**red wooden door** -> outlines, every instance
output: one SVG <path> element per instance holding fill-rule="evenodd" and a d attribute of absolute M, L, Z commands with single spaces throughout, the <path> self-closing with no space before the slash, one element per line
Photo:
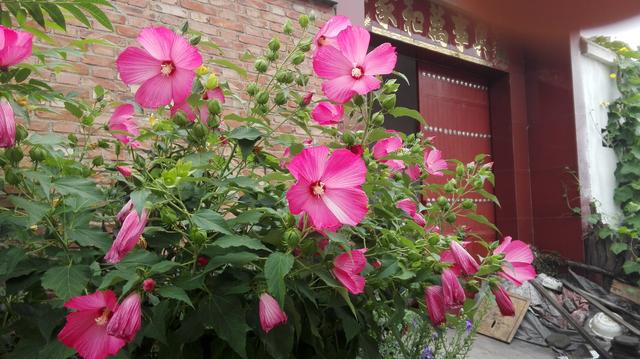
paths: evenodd
<path fill-rule="evenodd" d="M 428 63 L 419 63 L 418 68 L 419 96 L 419 108 L 428 125 L 423 128 L 425 136 L 434 137 L 433 144 L 442 151 L 444 159 L 457 159 L 465 163 L 473 161 L 475 156 L 479 154 L 491 155 L 491 134 L 488 87 L 486 81 L 477 76 L 454 69 L 447 68 Z M 477 206 L 477 213 L 484 216 L 493 223 L 495 219 L 495 211 L 494 204 L 478 195 L 469 196 Z M 495 234 L 490 228 L 465 218 L 460 222 L 468 226 L 472 232 L 489 241 L 495 240 Z M 437 183 L 445 183 L 450 177 L 439 178 L 431 176 L 428 180 Z M 432 193 L 425 193 L 426 201 L 433 200 L 438 196 Z M 487 185 L 486 190 L 493 192 L 491 187 Z M 450 163 L 450 169 L 455 170 L 454 165 Z"/>

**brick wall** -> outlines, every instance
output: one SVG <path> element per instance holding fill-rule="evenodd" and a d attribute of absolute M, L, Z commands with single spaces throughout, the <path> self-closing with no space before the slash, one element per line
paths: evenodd
<path fill-rule="evenodd" d="M 106 11 L 114 26 L 114 32 L 108 31 L 96 23 L 92 30 L 76 22 L 71 22 L 67 34 L 54 36 L 62 45 L 78 38 L 98 38 L 110 41 L 117 46 L 91 45 L 83 56 L 69 59 L 71 67 L 62 72 L 42 74 L 49 83 L 63 92 L 74 91 L 89 100 L 94 86 L 100 85 L 111 92 L 110 99 L 118 101 L 132 100 L 135 88 L 130 89 L 119 80 L 115 65 L 115 61 L 119 53 L 128 46 L 139 46 L 135 40 L 141 29 L 150 26 L 166 26 L 177 30 L 188 20 L 191 29 L 203 33 L 202 38 L 218 45 L 223 51 L 222 56 L 217 50 L 199 47 L 206 65 L 217 74 L 221 81 L 228 81 L 232 89 L 240 93 L 246 82 L 254 80 L 253 62 L 241 62 L 240 57 L 247 51 L 260 55 L 269 40 L 276 35 L 284 42 L 286 35 L 281 33 L 282 26 L 288 18 L 296 25 L 296 35 L 300 34 L 297 24 L 298 15 L 315 11 L 317 18 L 315 25 L 310 27 L 310 33 L 314 35 L 319 26 L 334 14 L 334 8 L 322 2 L 306 0 L 146 0 L 120 0 L 112 2 L 116 9 Z M 31 130 L 42 132 L 71 133 L 78 129 L 77 120 L 62 109 L 55 113 L 42 113 L 32 117 L 30 124 Z M 206 63 L 211 58 L 226 58 L 249 70 L 249 76 L 246 80 L 230 70 Z M 225 113 L 236 112 L 240 109 L 239 102 L 230 99 L 225 106 Z M 112 107 L 97 121 L 102 124 L 110 117 Z M 310 88 L 318 94 L 319 84 L 317 80 L 310 83 Z M 145 119 L 138 118 L 139 125 L 146 126 Z M 291 133 L 292 128 L 286 128 L 282 131 Z M 310 63 L 305 67 L 310 72 Z"/>

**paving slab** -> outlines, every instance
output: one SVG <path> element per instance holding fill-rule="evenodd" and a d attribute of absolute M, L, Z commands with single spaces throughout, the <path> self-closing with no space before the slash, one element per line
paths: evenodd
<path fill-rule="evenodd" d="M 549 348 L 536 345 L 517 339 L 515 339 L 509 344 L 495 340 L 491 338 L 480 335 L 478 335 L 474 344 L 468 356 L 469 359 L 552 359 L 558 356 L 554 351 Z"/>

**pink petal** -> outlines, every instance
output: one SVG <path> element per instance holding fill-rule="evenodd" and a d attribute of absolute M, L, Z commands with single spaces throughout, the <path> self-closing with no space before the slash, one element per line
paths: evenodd
<path fill-rule="evenodd" d="M 380 87 L 381 81 L 374 77 L 369 75 L 365 75 L 353 83 L 352 89 L 358 93 L 358 94 L 363 95 L 375 90 Z"/>
<path fill-rule="evenodd" d="M 495 287 L 497 288 L 492 288 L 492 293 L 494 294 L 496 302 L 500 311 L 503 316 L 515 316 L 515 311 L 513 303 L 507 292 L 500 286 Z"/>
<path fill-rule="evenodd" d="M 178 35 L 169 29 L 164 27 L 148 27 L 141 31 L 137 39 L 138 41 L 151 56 L 160 61 L 168 61 L 172 60 L 172 50 L 173 44 Z"/>
<path fill-rule="evenodd" d="M 358 65 L 364 65 L 365 59 L 368 49 L 370 38 L 369 32 L 364 28 L 356 26 L 350 26 L 338 34 L 337 39 L 338 44 L 344 55 L 351 63 L 353 68 Z"/>
<path fill-rule="evenodd" d="M 141 326 L 142 313 L 141 310 L 141 300 L 139 295 L 135 292 L 126 297 L 113 315 L 109 320 L 107 327 L 107 333 L 112 336 L 123 339 L 128 342 L 131 342 L 135 337 Z"/>
<path fill-rule="evenodd" d="M 203 99 L 208 100 L 216 99 L 222 104 L 226 103 L 225 102 L 225 97 L 222 88 L 218 87 L 215 88 L 210 90 L 207 90 Z"/>
<path fill-rule="evenodd" d="M 298 180 L 304 179 L 308 182 L 312 183 L 320 180 L 325 170 L 330 149 L 325 146 L 317 146 L 303 149 L 300 153 L 295 156 L 291 161 L 288 168 L 292 175 Z"/>
<path fill-rule="evenodd" d="M 178 69 L 179 68 L 189 70 L 193 70 L 198 67 L 202 65 L 202 57 L 197 48 L 191 45 L 186 39 L 181 36 L 176 35 L 174 38 L 173 45 L 171 49 L 171 59 Z"/>
<path fill-rule="evenodd" d="M 412 181 L 416 181 L 420 176 L 420 167 L 417 165 L 413 165 L 408 167 L 407 166 L 406 173 Z"/>
<path fill-rule="evenodd" d="M 311 113 L 311 115 L 314 121 L 321 125 L 330 125 L 334 124 L 339 123 L 342 118 L 344 114 L 344 110 L 342 105 L 335 105 L 331 103 L 327 102 L 319 102 L 316 106 Z"/>
<path fill-rule="evenodd" d="M 278 326 L 287 322 L 288 318 L 285 312 L 281 309 L 279 304 L 273 297 L 266 293 L 264 293 L 260 296 L 259 307 L 259 317 L 261 326 L 264 331 L 268 333 L 274 328 Z"/>
<path fill-rule="evenodd" d="M 494 250 L 494 254 L 505 253 L 505 249 L 509 246 L 512 240 L 512 237 L 510 236 L 505 236 L 499 246 Z"/>
<path fill-rule="evenodd" d="M 139 84 L 155 76 L 160 74 L 161 66 L 162 62 L 154 58 L 146 51 L 142 49 L 133 47 L 129 47 L 122 52 L 118 57 L 116 61 L 116 65 L 122 81 L 126 84 Z"/>
<path fill-rule="evenodd" d="M 383 43 L 366 55 L 364 65 L 365 75 L 383 75 L 392 73 L 395 67 L 397 60 L 397 55 L 395 49 L 395 47 L 388 43 Z"/>
<path fill-rule="evenodd" d="M 465 248 L 456 241 L 451 241 L 450 246 L 451 252 L 455 261 L 457 265 L 459 265 L 466 274 L 471 275 L 475 274 L 479 269 L 479 265 L 475 259 L 469 254 Z"/>
<path fill-rule="evenodd" d="M 136 100 L 142 107 L 154 109 L 169 104 L 172 98 L 172 76 L 166 76 L 159 74 L 145 81 L 136 92 L 135 97 Z"/>
<path fill-rule="evenodd" d="M 332 272 L 336 278 L 350 293 L 355 295 L 360 294 L 364 292 L 365 284 L 365 278 L 359 275 L 350 273 L 342 270 L 338 268 L 333 268 Z"/>
<path fill-rule="evenodd" d="M 326 38 L 335 38 L 341 31 L 345 29 L 349 26 L 351 26 L 350 18 L 343 16 L 334 16 L 326 22 L 318 32 L 314 38 L 314 43 L 318 44 L 318 40 L 322 35 Z"/>
<path fill-rule="evenodd" d="M 441 286 L 431 286 L 425 289 L 425 300 L 427 307 L 429 317 L 432 325 L 436 327 L 440 325 L 445 322 L 445 308 L 443 291 Z"/>
<path fill-rule="evenodd" d="M 194 71 L 177 68 L 174 72 L 170 77 L 171 78 L 172 92 L 172 98 L 175 103 L 180 103 L 185 101 L 187 97 L 191 94 L 191 91 L 195 75 Z"/>
<path fill-rule="evenodd" d="M 394 136 L 379 140 L 373 147 L 372 151 L 375 159 L 381 159 L 396 151 L 401 148 L 403 144 L 403 140 L 398 136 Z"/>
<path fill-rule="evenodd" d="M 357 81 L 350 76 L 352 75 L 346 75 L 331 79 L 322 83 L 322 90 L 325 95 L 329 99 L 337 103 L 345 103 L 349 101 L 356 93 L 353 89 L 354 83 Z"/>
<path fill-rule="evenodd" d="M 504 265 L 501 267 L 502 271 L 498 273 L 498 275 L 512 282 L 518 286 L 522 285 L 526 281 L 534 279 L 537 275 L 534 267 L 530 264 L 524 263 L 520 263 L 516 262 L 509 265 Z"/>
<path fill-rule="evenodd" d="M 412 200 L 408 198 L 406 198 L 396 202 L 396 208 L 403 210 L 406 214 L 410 216 L 414 216 L 417 212 L 417 204 Z"/>
<path fill-rule="evenodd" d="M 104 291 L 97 291 L 94 293 L 86 295 L 73 297 L 64 303 L 65 308 L 74 309 L 81 311 L 92 310 L 98 310 L 106 307 L 112 310 L 117 306 L 117 299 L 113 291 L 109 290 Z"/>
<path fill-rule="evenodd" d="M 102 326 L 96 325 L 95 318 L 100 315 L 100 311 L 81 311 L 67 314 L 67 323 L 58 335 L 58 339 L 66 345 L 73 348 L 85 359 L 102 359 L 115 354 L 125 345 L 125 341 L 121 339 L 107 335 L 105 325 Z"/>
<path fill-rule="evenodd" d="M 388 167 L 390 168 L 392 172 L 399 172 L 405 169 L 406 167 L 403 161 L 399 160 L 395 159 L 397 160 L 390 160 L 380 161 L 383 163 Z"/>
<path fill-rule="evenodd" d="M 189 121 L 194 122 L 196 119 L 196 115 L 193 110 L 192 106 L 187 102 L 186 101 L 178 104 L 174 104 L 171 108 L 170 112 L 173 117 L 174 115 L 180 111 L 182 111 Z"/>
<path fill-rule="evenodd" d="M 416 214 L 412 216 L 413 220 L 420 226 L 424 226 L 426 225 L 426 221 L 424 217 L 420 214 Z"/>
<path fill-rule="evenodd" d="M 6 100 L 2 99 L 0 101 L 0 147 L 5 148 L 11 147 L 15 145 L 16 131 L 16 124 L 13 110 L 10 104 Z"/>
<path fill-rule="evenodd" d="M 116 170 L 124 177 L 130 177 L 132 174 L 132 170 L 130 167 L 124 166 L 116 166 Z"/>
<path fill-rule="evenodd" d="M 132 200 L 129 200 L 121 209 L 117 214 L 116 216 L 117 220 L 121 223 L 125 220 L 128 214 L 134 209 L 134 205 Z"/>
<path fill-rule="evenodd" d="M 341 225 L 341 223 L 321 199 L 313 195 L 310 190 L 310 183 L 302 180 L 293 186 L 288 190 L 286 195 L 289 205 L 289 209 L 294 214 L 306 213 L 308 215 L 312 225 L 316 230 L 320 230 L 328 228 L 333 228 Z"/>
<path fill-rule="evenodd" d="M 325 185 L 328 192 L 334 189 L 354 187 L 360 186 L 365 182 L 367 169 L 363 159 L 346 149 L 337 149 L 332 154 L 328 161 L 323 174 L 320 179 Z"/>
<path fill-rule="evenodd" d="M 2 27 L 4 46 L 0 47 L 0 66 L 12 66 L 20 63 L 30 56 L 32 52 L 32 47 L 33 35 L 27 32 L 14 30 Z"/>
<path fill-rule="evenodd" d="M 321 198 L 327 207 L 331 212 L 341 223 L 355 226 L 363 220 L 368 210 L 368 199 L 364 191 L 358 188 L 343 188 L 335 189 L 327 189 L 325 193 Z"/>
<path fill-rule="evenodd" d="M 319 77 L 327 79 L 332 79 L 343 76 L 349 76 L 351 79 L 351 70 L 353 69 L 353 65 L 343 54 L 339 49 L 331 46 L 322 46 L 316 53 L 313 58 L 313 68 L 315 72 Z"/>
<path fill-rule="evenodd" d="M 529 245 L 521 241 L 517 240 L 510 243 L 507 247 L 505 251 L 505 260 L 514 263 L 525 263 L 529 264 L 533 262 L 534 257 Z"/>
<path fill-rule="evenodd" d="M 356 274 L 360 274 L 365 268 L 367 263 L 366 258 L 364 254 L 368 250 L 365 248 L 361 248 L 363 249 L 354 250 L 347 252 L 341 254 L 335 257 L 333 263 L 334 267 L 344 271 L 348 273 Z"/>
<path fill-rule="evenodd" d="M 449 269 L 444 269 L 441 278 L 442 286 L 445 305 L 451 307 L 459 306 L 463 304 L 465 299 L 465 295 L 464 290 L 458 280 L 456 273 Z"/>

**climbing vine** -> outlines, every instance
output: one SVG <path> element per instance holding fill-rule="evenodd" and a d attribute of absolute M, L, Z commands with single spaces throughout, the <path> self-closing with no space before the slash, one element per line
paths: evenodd
<path fill-rule="evenodd" d="M 619 41 L 611 41 L 609 37 L 599 36 L 591 40 L 614 51 L 618 54 L 617 71 L 610 76 L 615 80 L 621 96 L 608 105 L 608 123 L 606 128 L 603 132 L 605 141 L 614 151 L 618 160 L 615 174 L 617 185 L 614 194 L 614 200 L 622 208 L 623 218 L 619 227 L 615 228 L 607 225 L 599 225 L 598 236 L 603 239 L 608 239 L 612 241 L 610 248 L 616 255 L 623 254 L 627 257 L 623 267 L 625 274 L 631 275 L 640 273 L 640 244 L 638 240 L 640 235 L 640 51 L 631 49 L 626 43 Z"/>

